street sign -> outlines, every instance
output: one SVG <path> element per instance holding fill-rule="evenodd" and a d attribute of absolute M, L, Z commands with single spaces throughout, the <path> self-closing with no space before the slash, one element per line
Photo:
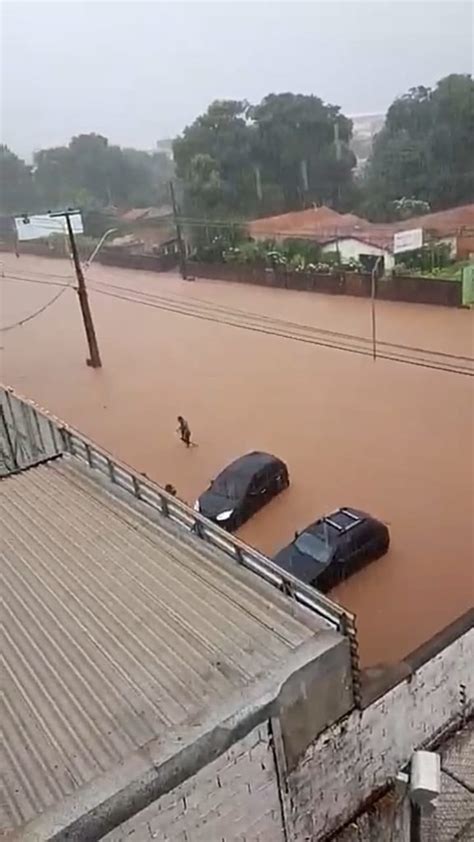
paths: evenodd
<path fill-rule="evenodd" d="M 394 233 L 394 237 L 393 250 L 395 254 L 420 249 L 423 245 L 423 229 L 419 228 Z"/>
<path fill-rule="evenodd" d="M 62 217 L 57 217 L 53 218 L 48 214 L 40 215 L 28 215 L 15 217 L 15 223 L 18 239 L 21 241 L 46 238 L 52 234 L 58 234 L 63 235 L 67 234 L 66 220 Z M 83 234 L 82 215 L 79 213 L 70 216 L 73 232 L 76 234 Z"/>

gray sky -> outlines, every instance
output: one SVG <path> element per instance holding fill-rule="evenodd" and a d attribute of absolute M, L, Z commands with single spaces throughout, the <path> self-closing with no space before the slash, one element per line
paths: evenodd
<path fill-rule="evenodd" d="M 40 2 L 9 1 L 2 5 L 2 139 L 18 153 L 27 157 L 33 149 L 66 143 L 74 133 L 97 131 L 116 143 L 150 149 L 157 138 L 173 136 L 217 98 L 246 98 L 254 103 L 270 92 L 290 91 L 315 94 L 351 113 L 383 112 L 394 98 L 416 84 L 431 85 L 450 72 L 473 72 L 473 7 L 470 2 L 393 0 L 310 2 L 173 2 Z"/>

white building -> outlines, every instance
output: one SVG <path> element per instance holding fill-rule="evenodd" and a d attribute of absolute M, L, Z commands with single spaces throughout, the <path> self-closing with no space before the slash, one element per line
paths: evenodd
<path fill-rule="evenodd" d="M 387 246 L 378 245 L 365 238 L 353 236 L 344 236 L 344 237 L 333 239 L 322 245 L 322 254 L 339 253 L 341 261 L 344 263 L 354 260 L 370 268 L 370 264 L 374 262 L 374 258 L 383 257 L 384 265 L 384 271 L 389 272 L 394 268 L 395 262 L 393 250 Z"/>

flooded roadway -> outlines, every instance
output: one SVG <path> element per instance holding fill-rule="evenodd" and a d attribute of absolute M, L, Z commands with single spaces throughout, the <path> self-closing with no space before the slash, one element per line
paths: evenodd
<path fill-rule="evenodd" d="M 191 503 L 223 465 L 249 449 L 265 449 L 283 458 L 289 466 L 292 487 L 240 529 L 241 538 L 270 554 L 290 540 L 295 530 L 339 505 L 352 505 L 369 511 L 389 523 L 392 541 L 391 551 L 337 588 L 331 595 L 356 613 L 364 664 L 400 659 L 474 603 L 474 380 L 466 376 L 349 353 L 313 343 L 324 335 L 311 329 L 299 330 L 297 324 L 368 337 L 370 330 L 369 301 L 203 281 L 188 284 L 171 274 L 165 276 L 93 266 L 87 276 L 104 369 L 95 372 L 85 365 L 86 350 L 76 294 L 68 288 L 46 312 L 22 326 L 2 334 L 1 379 L 55 413 L 158 482 L 175 484 L 181 497 Z M 449 355 L 474 355 L 474 313 L 443 308 L 379 302 L 377 333 L 382 341 L 439 350 Z M 2 254 L 1 326 L 12 324 L 47 303 L 61 289 L 44 284 L 50 279 L 60 284 L 72 274 L 69 262 Z M 174 433 L 178 413 L 188 418 L 198 447 L 186 450 Z M 328 333 L 331 345 L 344 342 Z M 279 336 L 297 332 L 298 340 Z"/>

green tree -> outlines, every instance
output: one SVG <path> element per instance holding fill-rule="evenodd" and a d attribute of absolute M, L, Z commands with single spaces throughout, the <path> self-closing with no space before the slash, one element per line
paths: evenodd
<path fill-rule="evenodd" d="M 434 90 L 424 87 L 413 88 L 390 106 L 383 129 L 376 138 L 364 181 L 365 201 L 364 209 L 375 219 L 392 218 L 395 201 L 405 196 L 428 203 L 434 210 L 474 200 L 474 83 L 470 76 L 453 74 L 441 80 Z"/>
<path fill-rule="evenodd" d="M 38 200 L 41 206 L 40 210 L 56 209 L 74 204 L 74 186 L 70 161 L 70 150 L 66 147 L 56 147 L 37 151 L 34 156 L 34 179 Z"/>
<path fill-rule="evenodd" d="M 268 95 L 250 113 L 255 125 L 255 146 L 257 158 L 262 168 L 263 183 L 279 184 L 283 192 L 284 209 L 301 208 L 311 202 L 324 202 L 336 207 L 342 207 L 352 187 L 352 171 L 357 160 L 349 147 L 352 131 L 352 122 L 340 113 L 339 107 L 325 104 L 320 98 L 310 95 L 285 93 Z"/>
<path fill-rule="evenodd" d="M 258 106 L 251 106 L 245 101 L 217 101 L 175 140 L 173 146 L 178 175 L 183 182 L 186 207 L 195 213 L 249 216 L 300 208 L 314 201 L 329 202 L 336 206 L 343 206 L 349 199 L 355 157 L 349 147 L 352 125 L 336 106 L 325 105 L 318 97 L 287 93 L 267 95 Z"/>
<path fill-rule="evenodd" d="M 247 118 L 248 104 L 244 101 L 229 101 L 214 101 L 205 112 L 173 142 L 173 151 L 178 175 L 182 180 L 185 192 L 184 199 L 188 212 L 205 213 L 210 211 L 235 214 L 244 213 L 255 198 L 255 175 L 252 164 L 252 132 Z"/>
<path fill-rule="evenodd" d="M 8 214 L 23 213 L 33 208 L 35 203 L 34 186 L 30 167 L 5 145 L 0 145 L 0 208 L 3 213 Z"/>
<path fill-rule="evenodd" d="M 173 171 L 173 163 L 161 152 L 152 153 L 110 145 L 106 137 L 92 133 L 73 137 L 68 146 L 42 150 L 35 154 L 34 180 L 38 197 L 44 209 L 52 209 L 66 205 L 78 205 L 85 209 L 94 210 L 111 205 L 122 207 L 145 206 L 154 206 L 168 201 L 168 183 Z"/>

